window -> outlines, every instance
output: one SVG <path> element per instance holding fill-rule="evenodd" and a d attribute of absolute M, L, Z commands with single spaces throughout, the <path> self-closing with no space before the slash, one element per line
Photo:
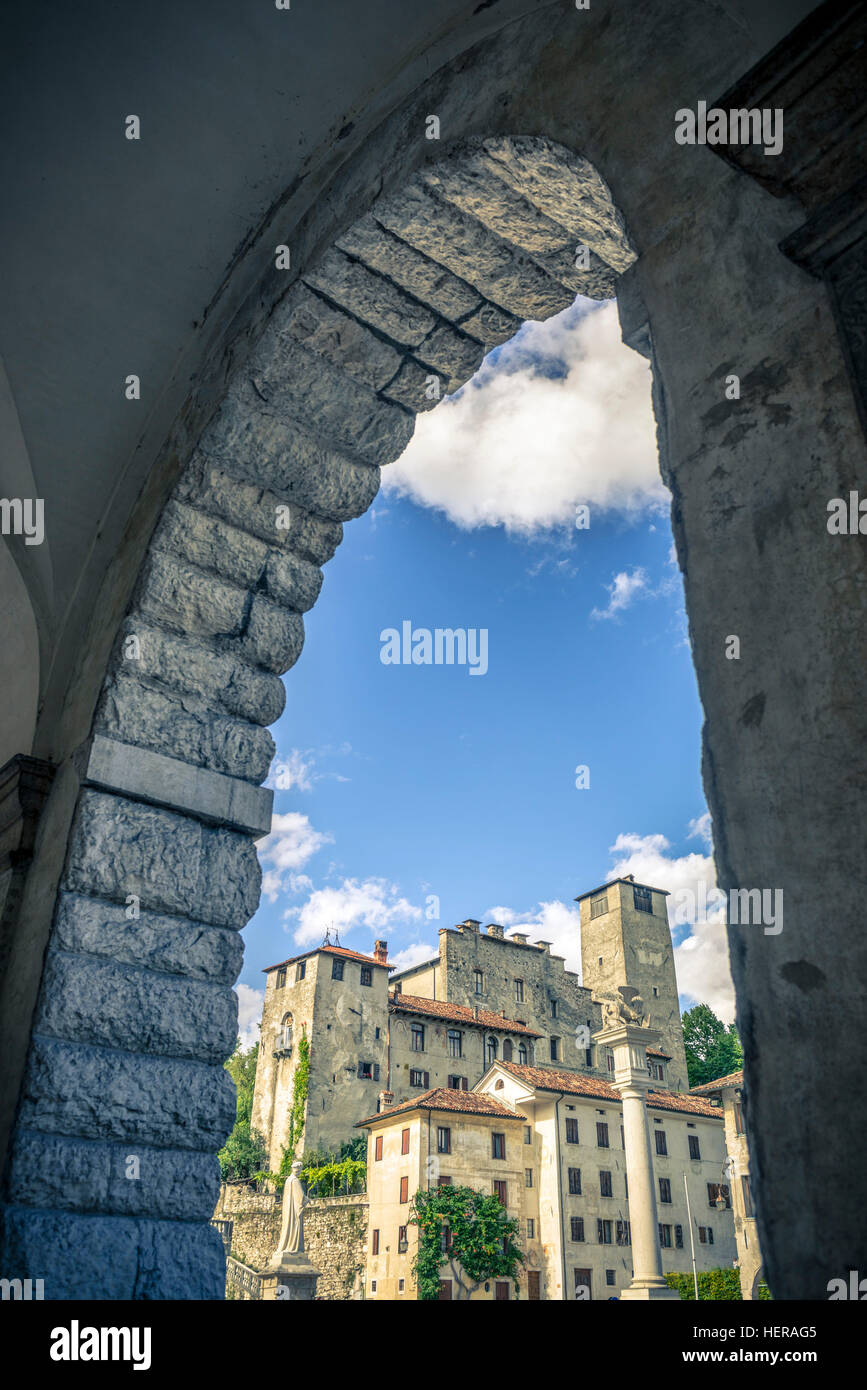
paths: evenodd
<path fill-rule="evenodd" d="M 276 989 L 282 989 L 286 986 L 287 972 L 286 967 L 279 967 L 276 973 Z"/>
<path fill-rule="evenodd" d="M 475 970 L 473 975 L 474 985 L 474 992 L 478 997 L 484 993 L 484 976 L 482 970 Z"/>
<path fill-rule="evenodd" d="M 372 966 L 362 966 L 360 974 L 360 982 L 362 986 L 372 986 Z"/>
<path fill-rule="evenodd" d="M 402 1294 L 405 1290 L 405 1279 L 401 1277 L 398 1281 L 398 1292 Z"/>
<path fill-rule="evenodd" d="M 609 1130 L 607 1122 L 596 1122 L 597 1146 L 607 1148 L 609 1147 Z"/>
<path fill-rule="evenodd" d="M 418 1024 L 411 1024 L 411 1050 L 418 1052 L 424 1051 L 425 1039 L 425 1030 L 424 1025 Z"/>
<path fill-rule="evenodd" d="M 404 1155 L 409 1154 L 410 1150 L 410 1128 L 404 1128 L 401 1132 L 401 1154 Z"/>
<path fill-rule="evenodd" d="M 498 1043 L 496 1037 L 488 1037 L 486 1047 L 487 1062 L 489 1066 L 497 1060 L 498 1050 Z"/>
<path fill-rule="evenodd" d="M 550 1061 L 558 1061 L 560 1056 L 559 1052 L 560 1038 L 552 1036 L 550 1039 Z"/>
<path fill-rule="evenodd" d="M 506 1155 L 505 1148 L 505 1133 L 492 1133 L 491 1138 L 491 1142 L 492 1146 L 491 1150 L 493 1159 L 500 1159 L 505 1160 Z"/>
<path fill-rule="evenodd" d="M 605 1197 L 613 1197 L 612 1174 L 610 1170 L 600 1170 L 599 1176 L 600 1180 L 600 1196 Z"/>
<path fill-rule="evenodd" d="M 381 1036 L 381 1031 L 380 1027 L 375 1027 L 375 1040 L 379 1040 Z"/>
<path fill-rule="evenodd" d="M 400 1179 L 400 1193 L 399 1200 L 400 1204 L 405 1204 L 408 1202 L 409 1198 L 408 1190 L 409 1180 L 408 1176 L 402 1176 Z"/>
<path fill-rule="evenodd" d="M 524 1126 L 523 1133 L 523 1141 L 526 1146 L 532 1144 L 532 1130 L 530 1126 Z"/>
<path fill-rule="evenodd" d="M 411 1069 L 409 1075 L 409 1083 L 412 1087 L 425 1089 L 429 1089 L 429 1072 L 418 1069 Z"/>
<path fill-rule="evenodd" d="M 304 979 L 306 974 L 306 961 L 300 961 L 296 967 L 296 983 Z"/>
<path fill-rule="evenodd" d="M 607 1068 L 609 1072 L 613 1074 L 615 1070 L 615 1061 L 613 1053 L 609 1050 L 607 1053 Z"/>
<path fill-rule="evenodd" d="M 700 1226 L 699 1229 L 699 1239 L 701 1244 L 713 1245 L 714 1241 L 712 1228 Z"/>
<path fill-rule="evenodd" d="M 383 1156 L 383 1134 L 378 1134 L 375 1139 L 375 1161 L 381 1161 Z"/>
<path fill-rule="evenodd" d="M 597 1218 L 597 1243 L 607 1245 L 612 1244 L 613 1238 L 613 1222 L 609 1219 Z"/>
<path fill-rule="evenodd" d="M 566 1117 L 566 1142 L 572 1144 L 579 1144 L 579 1139 L 578 1122 L 576 1118 Z"/>
<path fill-rule="evenodd" d="M 620 1127 L 620 1132 L 621 1148 L 625 1150 L 625 1138 L 624 1127 L 621 1123 Z"/>
<path fill-rule="evenodd" d="M 493 1191 L 503 1206 L 507 1206 L 507 1182 L 499 1180 L 493 1180 Z"/>
<path fill-rule="evenodd" d="M 535 1238 L 535 1218 L 527 1218 L 526 1225 L 527 1235 L 527 1239 L 531 1240 Z"/>
<path fill-rule="evenodd" d="M 533 1169 L 528 1167 L 529 1168 L 525 1168 L 525 1188 L 533 1188 Z"/>
<path fill-rule="evenodd" d="M 380 1233 L 379 1229 L 374 1229 L 372 1233 L 371 1249 L 371 1253 L 375 1256 L 379 1254 L 379 1249 Z"/>
<path fill-rule="evenodd" d="M 629 1246 L 631 1243 L 631 1226 L 629 1221 L 620 1219 L 615 1222 L 615 1241 L 618 1246 Z"/>
<path fill-rule="evenodd" d="M 345 963 L 343 959 L 334 958 L 332 961 L 332 979 L 340 981 L 344 980 L 344 965 Z"/>
<path fill-rule="evenodd" d="M 655 1150 L 657 1155 L 663 1156 L 667 1156 L 667 1146 L 666 1133 L 661 1130 L 655 1130 Z"/>
<path fill-rule="evenodd" d="M 459 1058 L 462 1056 L 462 1034 L 460 1030 L 454 1029 L 450 1029 L 447 1034 L 448 1042 L 448 1056 Z"/>
<path fill-rule="evenodd" d="M 441 1251 L 445 1252 L 449 1250 L 453 1243 L 453 1235 L 449 1226 L 445 1224 L 441 1227 L 440 1235 Z"/>
<path fill-rule="evenodd" d="M 504 1039 L 503 1043 L 502 1056 L 504 1062 L 511 1062 L 513 1058 L 513 1045 L 510 1039 Z"/>
<path fill-rule="evenodd" d="M 592 1272 L 588 1269 L 574 1269 L 574 1274 L 575 1296 L 577 1300 L 591 1300 Z"/>
<path fill-rule="evenodd" d="M 581 1170 L 578 1168 L 568 1168 L 568 1185 L 570 1195 L 581 1195 L 582 1191 L 581 1180 Z"/>
<path fill-rule="evenodd" d="M 439 1188 L 452 1186 L 452 1176 L 440 1175 L 437 1181 L 437 1185 Z"/>
<path fill-rule="evenodd" d="M 664 1081 L 664 1071 L 661 1063 L 648 1060 L 647 1067 L 647 1071 L 651 1078 L 660 1081 Z"/>
<path fill-rule="evenodd" d="M 624 1172 L 624 1195 L 627 1201 L 629 1197 L 628 1188 L 628 1176 Z"/>
<path fill-rule="evenodd" d="M 751 1217 L 753 1214 L 753 1209 L 751 1195 L 750 1178 L 744 1175 L 741 1179 L 741 1189 L 744 1217 Z"/>
<path fill-rule="evenodd" d="M 590 900 L 590 916 L 591 920 L 608 913 L 608 905 L 607 894 Z"/>
<path fill-rule="evenodd" d="M 659 997 L 659 990 L 658 986 L 652 986 L 652 991 L 653 997 Z"/>
<path fill-rule="evenodd" d="M 550 1016 L 554 1018 L 558 1017 L 558 1000 L 555 998 L 551 998 L 549 1002 L 550 1004 Z"/>
<path fill-rule="evenodd" d="M 573 1216 L 570 1220 L 571 1240 L 577 1242 L 582 1242 L 585 1240 L 584 1229 L 584 1222 L 583 1218 Z"/>
<path fill-rule="evenodd" d="M 375 1293 L 377 1288 L 377 1281 L 372 1279 L 371 1284 L 371 1291 Z"/>
<path fill-rule="evenodd" d="M 515 1002 L 520 1003 L 524 1002 L 524 983 L 523 979 L 515 979 Z"/>
<path fill-rule="evenodd" d="M 437 1132 L 437 1152 L 446 1154 L 451 1153 L 450 1128 L 446 1127 L 438 1127 Z"/>
<path fill-rule="evenodd" d="M 728 1208 L 731 1206 L 729 1186 L 725 1185 L 707 1183 L 708 1201 L 708 1205 L 712 1208 L 723 1207 Z"/>
<path fill-rule="evenodd" d="M 670 1179 L 666 1178 L 660 1177 L 658 1181 L 659 1186 L 660 1202 L 664 1204 L 671 1204 L 672 1200 L 671 1191 L 671 1184 Z"/>
<path fill-rule="evenodd" d="M 660 1223 L 658 1228 L 659 1232 L 659 1239 L 660 1245 L 664 1248 L 672 1248 L 672 1230 L 671 1226 Z"/>
<path fill-rule="evenodd" d="M 357 1072 L 359 1079 L 370 1079 L 378 1081 L 380 1077 L 380 1064 L 359 1060 Z"/>
<path fill-rule="evenodd" d="M 616 1275 L 614 1270 L 610 1269 L 606 1269 L 605 1273 L 606 1277 L 606 1285 L 613 1286 L 616 1284 Z"/>
<path fill-rule="evenodd" d="M 518 1046 L 518 1063 L 521 1065 L 526 1065 L 528 1058 L 528 1051 L 525 1043 L 521 1042 Z"/>
<path fill-rule="evenodd" d="M 448 1079 L 448 1088 L 450 1089 L 467 1091 L 468 1087 L 468 1081 L 467 1077 L 459 1075 L 450 1075 Z"/>
<path fill-rule="evenodd" d="M 681 1225 L 675 1225 L 674 1229 L 675 1243 L 675 1247 L 679 1249 L 683 1249 L 683 1229 Z"/>
<path fill-rule="evenodd" d="M 633 886 L 633 896 L 634 906 L 637 911 L 652 914 L 652 891 L 648 888 Z"/>
<path fill-rule="evenodd" d="M 740 1135 L 744 1133 L 744 1126 L 742 1105 L 740 1101 L 736 1101 L 733 1107 L 735 1134 Z"/>
<path fill-rule="evenodd" d="M 693 1160 L 701 1160 L 699 1137 L 695 1135 L 688 1135 L 689 1157 Z"/>

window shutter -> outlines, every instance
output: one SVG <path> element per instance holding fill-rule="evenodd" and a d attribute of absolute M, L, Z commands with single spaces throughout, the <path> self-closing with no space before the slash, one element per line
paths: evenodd
<path fill-rule="evenodd" d="M 467 1091 L 468 1087 L 468 1080 L 465 1076 L 461 1078 L 461 1090 Z"/>
<path fill-rule="evenodd" d="M 425 1089 L 429 1089 L 430 1087 L 429 1072 L 425 1071 L 423 1074 L 423 1084 Z"/>
<path fill-rule="evenodd" d="M 373 1069 L 373 1079 L 377 1082 L 380 1078 L 380 1065 L 377 1063 L 375 1063 Z"/>
<path fill-rule="evenodd" d="M 603 1224 L 601 1218 L 597 1218 L 597 1240 L 599 1244 L 603 1243 Z"/>
<path fill-rule="evenodd" d="M 363 1063 L 359 1059 L 357 1067 L 357 1076 L 360 1080 L 363 1075 Z"/>

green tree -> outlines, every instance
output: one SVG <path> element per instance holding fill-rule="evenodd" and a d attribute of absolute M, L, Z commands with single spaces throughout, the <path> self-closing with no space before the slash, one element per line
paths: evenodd
<path fill-rule="evenodd" d="M 518 1269 L 524 1258 L 514 1239 L 518 1230 L 518 1220 L 509 1217 L 496 1194 L 485 1194 L 468 1187 L 447 1186 L 428 1191 L 418 1191 L 414 1196 L 408 1220 L 419 1227 L 419 1246 L 413 1266 L 420 1300 L 436 1300 L 439 1296 L 440 1270 L 447 1266 L 458 1291 L 458 1299 L 467 1299 L 486 1279 L 509 1278 L 518 1289 Z"/>
<path fill-rule="evenodd" d="M 743 1065 L 743 1053 L 734 1022 L 726 1027 L 707 1004 L 701 1003 L 684 1013 L 682 1018 L 683 1034 L 687 1063 L 689 1083 L 691 1087 L 704 1084 L 741 1069 Z"/>
<path fill-rule="evenodd" d="M 263 1137 L 251 1127 L 251 1119 L 258 1053 L 258 1044 L 254 1044 L 246 1051 L 241 1048 L 241 1039 L 237 1038 L 235 1053 L 224 1063 L 236 1086 L 236 1119 L 234 1127 L 218 1157 L 222 1181 L 254 1178 L 266 1162 L 266 1149 Z"/>

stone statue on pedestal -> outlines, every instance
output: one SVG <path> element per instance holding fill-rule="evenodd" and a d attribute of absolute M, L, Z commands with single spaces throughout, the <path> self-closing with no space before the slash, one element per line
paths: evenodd
<path fill-rule="evenodd" d="M 279 1242 L 274 1254 L 274 1260 L 279 1261 L 284 1254 L 300 1254 L 304 1252 L 303 1220 L 303 1210 L 306 1203 L 306 1196 L 299 1177 L 302 1165 L 299 1159 L 292 1163 L 290 1174 L 285 1181 L 282 1200 L 282 1226 Z"/>

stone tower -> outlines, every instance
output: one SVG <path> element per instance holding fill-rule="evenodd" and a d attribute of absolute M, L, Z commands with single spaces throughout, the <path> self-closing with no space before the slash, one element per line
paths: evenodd
<path fill-rule="evenodd" d="M 582 982 L 598 998 L 614 996 L 621 985 L 631 985 L 639 990 L 652 1026 L 660 1031 L 659 1047 L 670 1059 L 665 1066 L 665 1088 L 676 1091 L 689 1089 L 671 935 L 666 910 L 667 891 L 635 883 L 631 875 L 610 882 L 576 898 L 580 906 Z"/>

